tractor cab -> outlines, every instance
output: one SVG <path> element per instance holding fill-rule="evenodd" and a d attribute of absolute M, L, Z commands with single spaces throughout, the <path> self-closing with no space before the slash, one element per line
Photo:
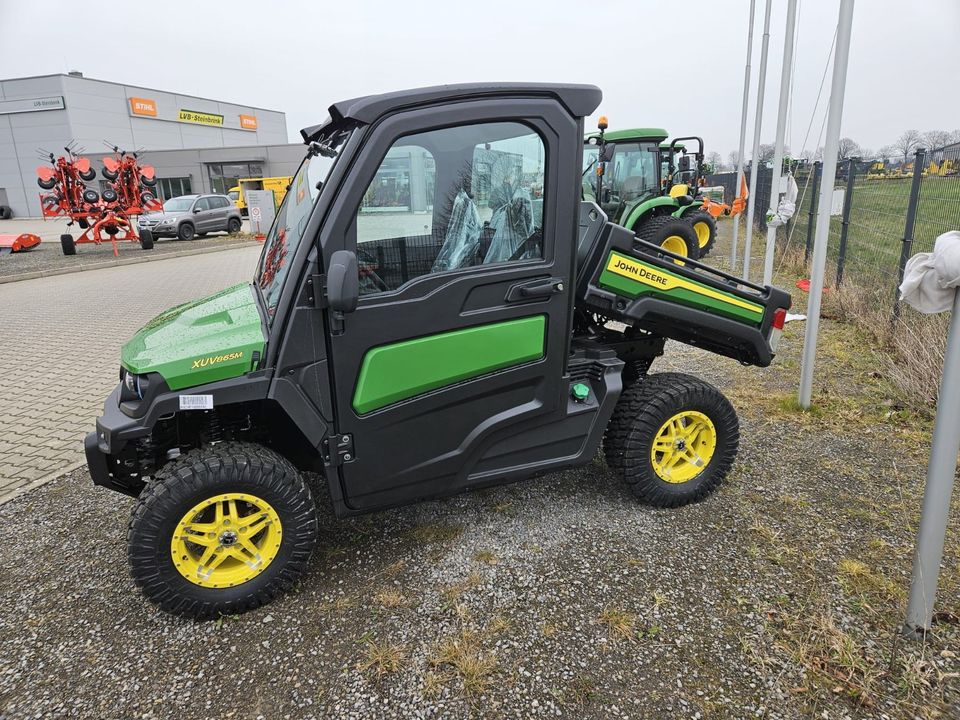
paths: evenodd
<path fill-rule="evenodd" d="M 592 133 L 587 136 L 584 147 L 584 199 L 594 199 L 611 219 L 617 222 L 628 214 L 630 210 L 645 200 L 655 197 L 660 194 L 660 168 L 658 146 L 667 136 L 666 131 L 657 127 L 608 132 Z M 602 148 L 606 149 L 605 159 L 602 163 L 598 160 Z M 598 165 L 602 165 L 598 174 Z"/>

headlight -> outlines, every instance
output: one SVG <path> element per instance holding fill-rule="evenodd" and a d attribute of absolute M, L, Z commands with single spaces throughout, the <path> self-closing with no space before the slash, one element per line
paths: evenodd
<path fill-rule="evenodd" d="M 142 376 L 121 369 L 121 402 L 134 401 L 141 400 L 143 396 L 144 384 Z"/>

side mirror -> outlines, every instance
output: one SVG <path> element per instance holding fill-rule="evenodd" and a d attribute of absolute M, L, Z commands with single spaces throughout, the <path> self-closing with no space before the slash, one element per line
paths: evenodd
<path fill-rule="evenodd" d="M 614 151 L 616 146 L 613 144 L 605 143 L 600 150 L 599 157 L 599 162 L 609 162 L 613 159 Z"/>
<path fill-rule="evenodd" d="M 201 208 L 197 207 L 194 207 L 192 211 L 195 215 L 196 214 L 201 212 Z"/>
<path fill-rule="evenodd" d="M 353 251 L 339 250 L 332 254 L 327 272 L 327 298 L 329 306 L 333 311 L 341 313 L 348 313 L 355 310 L 359 299 L 359 274 L 357 256 Z"/>

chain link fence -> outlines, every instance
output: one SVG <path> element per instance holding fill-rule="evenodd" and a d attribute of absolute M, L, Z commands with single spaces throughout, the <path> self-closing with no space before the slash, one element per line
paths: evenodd
<path fill-rule="evenodd" d="M 866 160 L 857 158 L 840 161 L 834 178 L 822 178 L 822 163 L 799 163 L 791 168 L 798 187 L 797 207 L 793 218 L 778 234 L 778 255 L 803 248 L 808 259 L 814 242 L 817 207 L 821 186 L 825 181 L 833 187 L 829 238 L 827 282 L 828 286 L 851 285 L 873 296 L 873 302 L 889 304 L 896 311 L 896 290 L 902 278 L 904 264 L 914 253 L 930 251 L 937 236 L 949 230 L 960 229 L 960 143 L 931 151 L 921 149 L 900 161 L 892 163 L 880 159 Z M 765 230 L 765 216 L 769 203 L 771 169 L 763 168 L 759 174 L 754 221 L 759 230 Z M 727 199 L 736 196 L 736 172 L 707 176 L 707 185 L 723 185 Z"/>

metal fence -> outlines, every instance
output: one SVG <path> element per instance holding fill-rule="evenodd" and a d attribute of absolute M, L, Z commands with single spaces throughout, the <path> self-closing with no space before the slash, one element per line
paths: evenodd
<path fill-rule="evenodd" d="M 902 280 L 904 263 L 915 253 L 930 251 L 937 236 L 946 231 L 960 229 L 960 148 L 959 144 L 931 151 L 919 149 L 912 156 L 895 163 L 855 158 L 838 163 L 836 177 L 831 180 L 822 178 L 822 163 L 800 164 L 792 169 L 798 188 L 797 209 L 790 223 L 778 233 L 778 251 L 781 255 L 788 247 L 796 253 L 803 246 L 807 259 L 812 251 L 820 186 L 824 182 L 831 182 L 834 189 L 828 248 L 828 285 L 850 284 L 876 294 L 878 302 L 891 303 L 897 312 L 896 289 Z M 770 169 L 759 176 L 754 221 L 761 229 L 765 228 L 765 214 L 769 203 Z M 708 176 L 707 184 L 724 185 L 726 198 L 735 197 L 736 173 Z"/>

